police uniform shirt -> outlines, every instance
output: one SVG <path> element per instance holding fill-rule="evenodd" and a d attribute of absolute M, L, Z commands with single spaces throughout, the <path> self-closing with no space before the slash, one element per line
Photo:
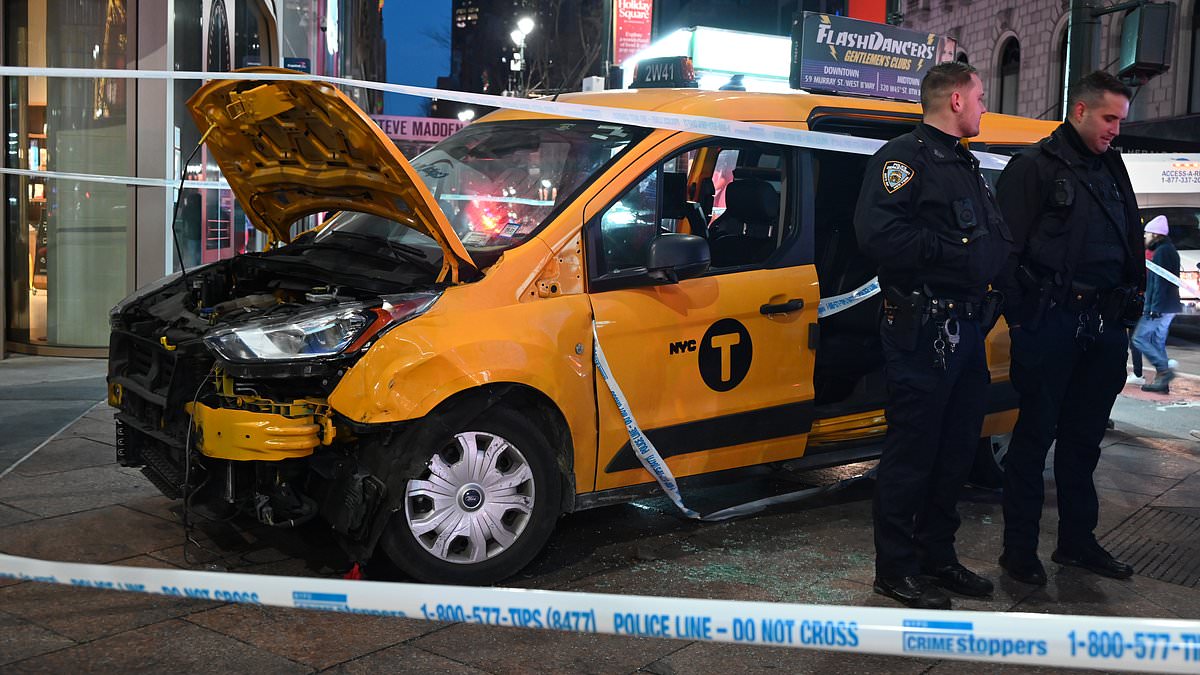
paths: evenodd
<path fill-rule="evenodd" d="M 1087 228 L 1075 278 L 1077 282 L 1101 289 L 1110 289 L 1120 284 L 1126 257 L 1125 242 L 1127 224 L 1124 199 L 1115 178 L 1105 166 L 1101 156 L 1091 152 L 1072 125 L 1066 123 L 1063 134 L 1071 148 L 1078 156 L 1076 166 L 1086 184 L 1079 187 L 1098 195 L 1101 208 L 1110 215 L 1112 219 L 1101 217 L 1087 218 Z"/>
<path fill-rule="evenodd" d="M 1011 239 L 990 190 L 978 169 L 978 161 L 956 138 L 922 122 L 915 130 L 889 141 L 869 160 L 855 215 L 856 232 L 861 251 L 878 264 L 881 285 L 907 293 L 926 285 L 935 295 L 967 301 L 980 300 L 1010 252 Z"/>

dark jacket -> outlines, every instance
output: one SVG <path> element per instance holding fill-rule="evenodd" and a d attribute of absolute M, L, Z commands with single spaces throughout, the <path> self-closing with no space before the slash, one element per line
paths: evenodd
<path fill-rule="evenodd" d="M 1085 157 L 1070 137 L 1079 137 L 1064 123 L 1048 137 L 1010 160 L 997 183 L 997 199 L 1014 239 L 1014 252 L 996 286 L 1006 294 L 1005 315 L 1010 324 L 1020 323 L 1034 315 L 1040 298 L 1039 287 L 1047 288 L 1056 302 L 1063 302 L 1070 290 L 1080 263 L 1089 227 L 1100 223 L 1125 230 L 1119 236 L 1125 247 L 1124 261 L 1114 275 L 1118 283 L 1133 285 L 1139 292 L 1146 287 L 1142 238 L 1136 200 L 1125 165 L 1117 151 L 1110 149 L 1098 157 L 1099 162 L 1115 182 L 1123 208 L 1124 218 L 1115 218 L 1091 177 L 1095 174 L 1089 168 L 1097 157 Z"/>
<path fill-rule="evenodd" d="M 1148 271 L 1147 277 L 1144 313 L 1149 314 L 1176 314 L 1182 311 L 1178 286 L 1163 278 L 1152 271 Z M 1153 255 L 1152 262 L 1178 276 L 1180 272 L 1180 258 L 1178 252 L 1169 239 L 1162 239 L 1153 249 Z"/>
<path fill-rule="evenodd" d="M 858 242 L 862 252 L 879 266 L 879 283 L 886 289 L 896 289 L 905 294 L 927 285 L 933 295 L 973 302 L 980 300 L 1008 257 L 1012 240 L 993 197 L 978 168 L 978 161 L 951 137 L 923 123 L 913 131 L 893 139 L 877 151 L 868 162 L 854 220 Z"/>

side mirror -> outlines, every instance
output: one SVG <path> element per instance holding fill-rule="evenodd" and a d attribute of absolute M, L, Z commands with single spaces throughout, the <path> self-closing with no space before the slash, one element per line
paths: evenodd
<path fill-rule="evenodd" d="M 669 233 L 657 236 L 650 244 L 646 269 L 651 278 L 664 283 L 676 283 L 684 279 L 696 277 L 706 272 L 709 268 L 711 259 L 708 241 L 699 236 L 679 233 Z"/>

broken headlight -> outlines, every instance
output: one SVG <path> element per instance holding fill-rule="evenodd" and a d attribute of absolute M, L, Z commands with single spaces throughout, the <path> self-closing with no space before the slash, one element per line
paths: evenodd
<path fill-rule="evenodd" d="M 439 296 L 435 293 L 413 293 L 383 298 L 382 306 L 364 303 L 346 304 L 323 308 L 288 317 L 215 330 L 204 337 L 207 347 L 224 360 L 240 362 L 297 360 L 332 356 L 360 347 L 383 330 L 423 313 Z"/>

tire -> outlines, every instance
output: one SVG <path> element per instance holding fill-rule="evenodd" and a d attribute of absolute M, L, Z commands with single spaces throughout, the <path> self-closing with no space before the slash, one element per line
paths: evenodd
<path fill-rule="evenodd" d="M 492 408 L 460 430 L 421 452 L 425 454 L 425 469 L 419 478 L 408 480 L 404 487 L 403 508 L 392 515 L 381 541 L 385 555 L 400 569 L 423 582 L 474 585 L 490 584 L 513 575 L 527 565 L 545 546 L 560 512 L 562 484 L 555 456 L 543 435 L 527 419 L 507 409 Z"/>
<path fill-rule="evenodd" d="M 980 439 L 974 463 L 968 478 L 968 484 L 977 487 L 993 490 L 999 490 L 1003 488 L 1004 472 L 1004 462 L 1011 438 L 1011 434 L 1004 434 Z"/>

